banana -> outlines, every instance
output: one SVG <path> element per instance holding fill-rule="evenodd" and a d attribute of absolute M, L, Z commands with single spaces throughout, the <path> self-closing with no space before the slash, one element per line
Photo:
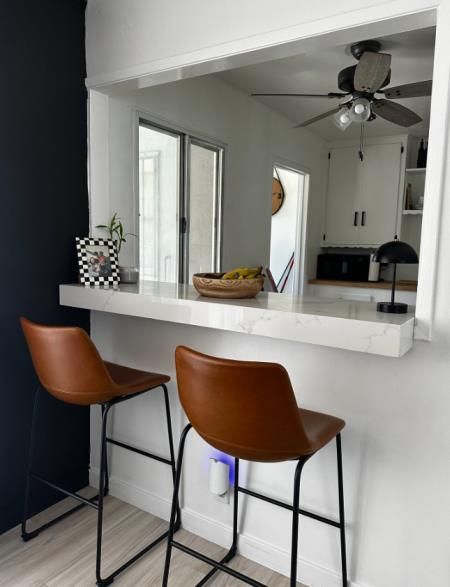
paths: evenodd
<path fill-rule="evenodd" d="M 228 272 L 223 275 L 221 279 L 250 279 L 255 278 L 261 274 L 262 267 L 239 267 Z"/>

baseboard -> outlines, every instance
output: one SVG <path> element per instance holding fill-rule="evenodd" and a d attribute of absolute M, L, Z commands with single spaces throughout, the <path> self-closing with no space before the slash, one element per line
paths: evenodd
<path fill-rule="evenodd" d="M 170 513 L 170 501 L 157 496 L 142 488 L 138 487 L 112 475 L 110 479 L 110 494 L 126 502 L 163 519 L 168 520 Z M 290 565 L 290 553 L 280 549 L 271 544 L 249 534 L 241 534 L 239 538 L 239 553 L 251 560 L 286 576 Z M 188 508 L 184 507 L 182 511 L 182 526 L 187 530 L 203 538 L 226 548 L 231 544 L 232 536 L 231 527 L 221 523 Z M 299 579 L 309 587 L 342 587 L 340 574 L 336 572 L 301 558 L 298 559 Z M 98 469 L 91 469 L 90 474 L 91 485 L 98 486 Z M 349 582 L 349 587 L 360 587 L 357 583 Z"/>
<path fill-rule="evenodd" d="M 290 567 L 290 553 L 260 539 L 248 534 L 239 534 L 239 554 L 255 562 L 271 569 L 287 577 Z M 225 548 L 230 546 L 232 539 L 232 531 L 230 527 L 187 508 L 182 508 L 182 524 L 185 529 Z M 299 580 L 310 587 L 342 587 L 341 574 L 301 558 L 298 558 Z M 349 581 L 348 587 L 360 587 L 357 583 Z"/>

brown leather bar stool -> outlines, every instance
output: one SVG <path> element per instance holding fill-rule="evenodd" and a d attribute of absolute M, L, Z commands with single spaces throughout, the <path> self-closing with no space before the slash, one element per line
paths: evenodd
<path fill-rule="evenodd" d="M 172 547 L 176 548 L 212 566 L 212 570 L 198 583 L 196 587 L 203 585 L 219 570 L 255 587 L 265 587 L 261 583 L 225 565 L 236 554 L 238 535 L 238 494 L 243 493 L 289 510 L 293 513 L 290 583 L 291 587 L 296 587 L 299 514 L 312 518 L 338 528 L 340 532 L 341 546 L 342 584 L 347 587 L 346 552 L 341 443 L 340 434 L 345 425 L 344 421 L 332 416 L 298 408 L 287 371 L 280 364 L 228 360 L 207 356 L 185 347 L 177 347 L 175 356 L 179 396 L 190 423 L 184 429 L 180 442 L 163 581 L 163 587 L 167 587 Z M 235 472 L 232 546 L 223 559 L 218 562 L 174 540 L 173 536 L 176 526 L 178 495 L 186 437 L 192 426 L 208 444 L 234 457 L 235 461 Z M 317 451 L 336 438 L 339 504 L 339 522 L 299 508 L 300 477 L 304 465 Z M 292 460 L 297 462 L 294 479 L 293 506 L 239 486 L 239 459 L 261 462 L 276 462 Z"/>
<path fill-rule="evenodd" d="M 108 362 L 102 360 L 95 346 L 85 331 L 76 327 L 51 327 L 34 323 L 22 317 L 21 323 L 40 384 L 36 391 L 33 410 L 24 512 L 22 527 L 22 537 L 25 542 L 32 539 L 42 531 L 86 505 L 98 510 L 97 523 L 96 573 L 97 585 L 110 585 L 115 577 L 168 536 L 167 531 L 136 554 L 105 578 L 101 577 L 103 502 L 109 490 L 109 478 L 107 460 L 107 442 L 170 465 L 175 482 L 175 460 L 168 393 L 166 384 L 170 379 L 167 375 L 140 371 Z M 36 427 L 38 398 L 41 387 L 63 402 L 83 406 L 99 404 L 102 410 L 102 421 L 100 451 L 100 470 L 99 493 L 94 498 L 88 499 L 60 487 L 32 471 L 33 450 Z M 164 395 L 170 455 L 170 460 L 107 437 L 107 419 L 111 407 L 125 401 L 161 387 Z M 38 481 L 79 501 L 79 505 L 32 531 L 27 533 L 28 506 L 31 480 Z M 179 507 L 175 506 L 178 512 L 175 527 L 179 526 Z"/>

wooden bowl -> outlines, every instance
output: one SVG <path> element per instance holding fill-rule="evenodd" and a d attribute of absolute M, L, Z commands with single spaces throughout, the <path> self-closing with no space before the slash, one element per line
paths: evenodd
<path fill-rule="evenodd" d="M 201 296 L 226 299 L 242 299 L 255 297 L 261 290 L 264 283 L 264 276 L 260 276 L 255 278 L 245 279 L 220 279 L 225 273 L 198 273 L 193 275 L 193 285 Z"/>

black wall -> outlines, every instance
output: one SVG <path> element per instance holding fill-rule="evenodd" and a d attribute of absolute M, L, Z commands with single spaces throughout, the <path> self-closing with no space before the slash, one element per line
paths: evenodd
<path fill-rule="evenodd" d="M 84 0 L 14 0 L 0 3 L 0 334 L 0 532 L 18 524 L 21 516 L 33 396 L 37 382 L 18 322 L 20 314 L 48 324 L 77 324 L 88 329 L 88 313 L 58 306 L 58 284 L 76 281 L 75 235 L 88 235 L 86 92 L 84 86 L 85 71 L 84 42 Z M 89 410 L 68 407 L 43 393 L 39 409 L 39 439 L 35 467 L 75 488 L 88 484 L 89 436 Z M 37 511 L 59 498 L 40 487 L 34 487 L 33 511 Z"/>

